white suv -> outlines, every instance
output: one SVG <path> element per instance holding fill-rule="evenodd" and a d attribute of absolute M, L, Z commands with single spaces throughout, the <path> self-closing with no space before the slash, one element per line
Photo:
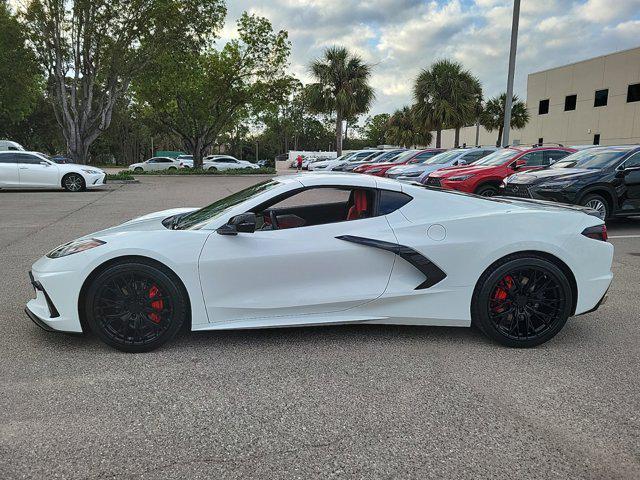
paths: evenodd
<path fill-rule="evenodd" d="M 99 168 L 76 164 L 57 164 L 39 152 L 11 151 L 0 151 L 0 188 L 31 188 L 64 189 L 71 192 L 76 192 L 103 186 L 106 182 L 106 173 Z"/>

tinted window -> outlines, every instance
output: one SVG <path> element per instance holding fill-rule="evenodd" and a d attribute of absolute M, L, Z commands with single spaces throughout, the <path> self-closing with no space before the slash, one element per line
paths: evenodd
<path fill-rule="evenodd" d="M 15 155 L 14 153 L 16 160 L 17 158 L 17 163 L 22 164 L 39 164 L 43 159 L 33 155 L 21 153 L 16 153 Z"/>
<path fill-rule="evenodd" d="M 14 158 L 14 154 L 0 154 L 0 164 L 16 163 L 16 159 Z"/>
<path fill-rule="evenodd" d="M 550 150 L 544 152 L 545 161 L 545 165 L 548 165 L 557 161 L 567 156 L 571 152 L 568 152 L 560 150 Z"/>
<path fill-rule="evenodd" d="M 549 112 L 549 99 L 544 99 L 546 100 L 541 100 L 539 103 L 539 115 L 546 114 Z"/>
<path fill-rule="evenodd" d="M 639 84 L 635 84 L 631 85 L 628 86 L 627 101 L 628 102 L 635 102 L 640 101 L 640 82 Z"/>
<path fill-rule="evenodd" d="M 638 152 L 625 161 L 624 164 L 625 168 L 631 168 L 640 167 L 640 152 Z"/>
<path fill-rule="evenodd" d="M 606 106 L 608 102 L 608 89 L 604 89 L 602 90 L 597 90 L 595 93 L 594 103 L 594 107 L 599 107 Z"/>
<path fill-rule="evenodd" d="M 393 212 L 402 207 L 412 200 L 410 196 L 400 192 L 394 191 L 380 190 L 379 215 L 386 215 Z"/>
<path fill-rule="evenodd" d="M 625 154 L 629 152 L 629 149 L 600 147 L 598 148 L 589 148 L 569 155 L 550 167 L 554 169 L 559 168 L 570 168 L 574 167 L 578 168 L 599 169 L 616 164 Z"/>
<path fill-rule="evenodd" d="M 576 109 L 577 97 L 577 95 L 573 94 L 575 95 L 570 95 L 566 96 L 565 101 L 565 106 L 564 110 L 567 111 L 571 111 Z"/>
<path fill-rule="evenodd" d="M 539 166 L 546 165 L 544 155 L 544 151 L 539 150 L 539 151 L 530 152 L 522 156 L 519 160 L 524 160 L 527 166 Z"/>
<path fill-rule="evenodd" d="M 470 163 L 474 162 L 485 155 L 483 151 L 474 151 L 466 154 L 462 156 L 462 159 L 468 163 Z"/>
<path fill-rule="evenodd" d="M 488 155 L 482 159 L 476 162 L 476 165 L 482 165 L 495 166 L 503 164 L 511 159 L 520 153 L 522 151 L 508 148 L 495 151 Z"/>
<path fill-rule="evenodd" d="M 170 159 L 166 158 L 160 158 L 159 160 L 158 158 L 158 163 L 171 163 L 174 162 Z"/>

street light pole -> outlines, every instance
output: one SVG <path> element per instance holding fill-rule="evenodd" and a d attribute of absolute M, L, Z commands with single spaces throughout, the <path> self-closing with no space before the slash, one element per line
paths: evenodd
<path fill-rule="evenodd" d="M 508 146 L 509 142 L 511 115 L 512 107 L 513 89 L 517 43 L 520 7 L 520 0 L 514 0 L 513 15 L 511 35 L 511 40 L 509 60 L 508 75 L 504 120 L 502 146 Z"/>

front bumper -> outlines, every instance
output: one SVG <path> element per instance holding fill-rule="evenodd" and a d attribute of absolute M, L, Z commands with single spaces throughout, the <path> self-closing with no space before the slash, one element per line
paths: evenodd
<path fill-rule="evenodd" d="M 104 186 L 107 182 L 107 173 L 101 173 L 99 174 L 86 174 L 85 177 L 86 188 L 89 189 L 94 188 L 98 188 Z"/>

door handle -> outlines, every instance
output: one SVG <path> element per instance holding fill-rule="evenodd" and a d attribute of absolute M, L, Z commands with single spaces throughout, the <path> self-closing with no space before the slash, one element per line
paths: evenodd
<path fill-rule="evenodd" d="M 28 167 L 19 167 L 19 169 L 24 170 L 28 170 Z"/>

